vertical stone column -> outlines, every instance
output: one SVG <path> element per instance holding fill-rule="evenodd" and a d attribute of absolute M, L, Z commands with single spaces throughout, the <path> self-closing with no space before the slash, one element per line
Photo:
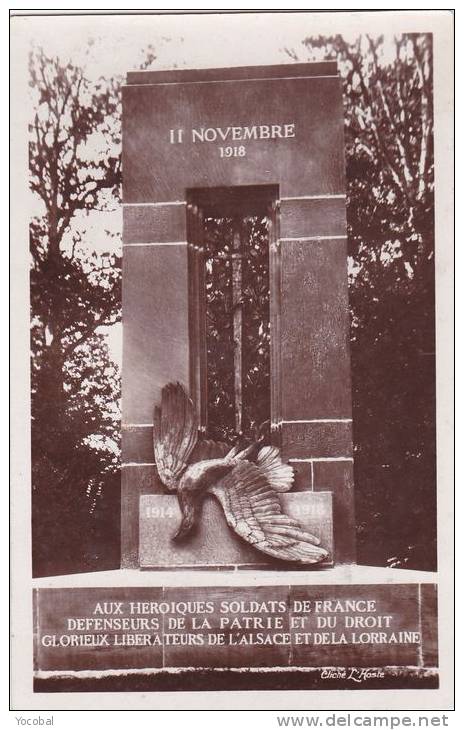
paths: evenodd
<path fill-rule="evenodd" d="M 205 275 L 205 264 L 203 242 L 204 229 L 203 224 L 203 212 L 195 203 L 188 203 L 187 208 L 188 268 L 189 290 L 190 381 L 189 394 L 196 406 L 199 428 L 200 432 L 205 432 L 207 423 L 207 409 L 206 328 Z"/>
<path fill-rule="evenodd" d="M 355 532 L 353 474 L 351 388 L 349 346 L 349 314 L 346 239 L 345 198 L 343 194 L 325 195 L 316 195 L 281 198 L 279 246 L 280 260 L 280 418 L 281 440 L 284 456 L 294 467 L 296 475 L 296 488 L 300 490 L 333 491 L 334 519 L 335 562 L 355 562 Z"/>
<path fill-rule="evenodd" d="M 278 189 L 280 211 L 273 210 L 270 247 L 271 285 L 271 406 L 274 436 L 297 472 L 296 490 L 332 491 L 334 508 L 335 563 L 353 562 L 355 551 L 350 370 L 348 340 L 348 305 L 342 91 L 336 62 L 274 66 L 130 73 L 123 94 L 124 242 L 123 320 L 124 328 L 123 399 L 123 566 L 138 566 L 138 495 L 161 492 L 152 457 L 152 409 L 165 383 L 177 379 L 188 385 L 199 410 L 200 425 L 205 426 L 206 380 L 204 337 L 204 303 L 198 295 L 202 288 L 201 211 L 185 210 L 193 191 L 236 190 L 266 186 Z"/>
<path fill-rule="evenodd" d="M 121 497 L 122 521 L 122 567 L 138 567 L 138 508 L 140 494 L 164 493 L 154 466 L 152 439 L 153 407 L 159 400 L 162 387 L 169 381 L 189 382 L 189 297 L 188 254 L 186 236 L 186 204 L 182 200 L 162 203 L 139 204 L 133 203 L 124 206 L 123 306 L 122 459 L 122 493 Z"/>

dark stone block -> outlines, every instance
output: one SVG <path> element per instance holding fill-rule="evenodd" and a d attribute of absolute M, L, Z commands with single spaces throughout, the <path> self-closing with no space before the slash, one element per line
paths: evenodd
<path fill-rule="evenodd" d="M 152 424 L 154 404 L 159 400 L 162 387 L 168 382 L 178 380 L 188 385 L 189 380 L 188 277 L 187 246 L 154 246 L 132 247 L 125 247 L 123 262 L 123 342 L 122 398 L 123 424 Z"/>
<path fill-rule="evenodd" d="M 345 193 L 344 166 L 343 116 L 340 79 L 335 75 L 329 77 L 265 78 L 259 81 L 243 79 L 194 83 L 123 86 L 123 198 L 125 203 L 182 200 L 187 188 L 279 184 L 281 196 L 288 197 L 302 195 L 335 194 Z M 234 143 L 246 146 L 246 155 L 221 159 L 219 147 L 230 144 L 219 139 L 213 142 L 200 143 L 192 141 L 191 128 L 226 128 L 235 125 L 282 125 L 295 124 L 295 137 L 242 140 Z M 171 129 L 184 129 L 184 139 L 182 144 L 170 144 Z"/>
<path fill-rule="evenodd" d="M 312 484 L 312 466 L 310 462 L 294 462 L 290 465 L 293 467 L 294 475 L 294 483 L 292 489 L 297 492 L 310 491 L 313 489 Z"/>
<path fill-rule="evenodd" d="M 322 62 L 279 65 L 253 66 L 209 69 L 186 69 L 163 71 L 132 71 L 127 73 L 127 84 L 133 84 L 182 83 L 212 81 L 226 81 L 251 78 L 268 78 L 323 76 L 338 74 L 337 62 L 333 61 L 322 61 Z"/>
<path fill-rule="evenodd" d="M 281 248 L 281 279 L 282 283 L 281 306 L 281 364 L 282 416 L 283 420 L 310 419 L 349 418 L 351 414 L 349 335 L 346 241 L 333 239 L 321 241 L 283 242 Z"/>
<path fill-rule="evenodd" d="M 345 198 L 330 198 L 328 199 L 316 199 L 282 200 L 280 204 L 280 237 L 285 238 L 296 238 L 310 236 L 346 236 L 346 203 Z"/>
<path fill-rule="evenodd" d="M 356 563 L 356 529 L 355 520 L 353 462 L 347 461 L 317 462 L 313 462 L 314 490 L 331 491 L 333 496 L 334 541 L 334 559 L 336 563 Z"/>
<path fill-rule="evenodd" d="M 298 423 L 282 423 L 282 450 L 284 459 L 302 458 L 341 457 L 352 458 L 352 422 L 334 422 Z"/>
<path fill-rule="evenodd" d="M 125 244 L 149 242 L 167 242 L 186 241 L 186 205 L 168 205 L 164 206 L 144 205 L 136 205 L 123 208 L 123 239 Z"/>
<path fill-rule="evenodd" d="M 35 655 L 37 669 L 42 671 L 128 669 L 152 667 L 161 667 L 163 662 L 163 647 L 145 643 L 130 647 L 121 645 L 123 635 L 139 636 L 138 642 L 149 642 L 156 630 L 151 627 L 145 628 L 117 628 L 117 622 L 110 627 L 93 623 L 85 627 L 79 627 L 76 621 L 84 619 L 125 619 L 136 618 L 138 614 L 130 612 L 129 605 L 131 601 L 160 601 L 163 594 L 163 588 L 111 587 L 113 588 L 79 588 L 51 589 L 42 588 L 36 591 L 35 638 Z M 122 603 L 121 612 L 113 614 L 95 613 L 97 604 L 109 603 Z M 69 636 L 76 636 L 77 640 L 90 642 L 88 646 L 60 646 L 60 641 L 69 642 Z M 56 645 L 48 645 L 54 636 Z M 68 624 L 70 618 L 72 623 Z"/>
<path fill-rule="evenodd" d="M 135 463 L 152 464 L 154 460 L 153 433 L 153 425 L 135 426 L 126 426 L 122 425 L 122 463 Z"/>
<path fill-rule="evenodd" d="M 420 591 L 421 626 L 422 636 L 422 663 L 424 667 L 438 667 L 438 624 L 437 617 L 438 613 L 437 600 L 437 586 L 433 584 L 420 584 Z"/>
<path fill-rule="evenodd" d="M 176 496 L 161 496 L 141 495 L 140 500 L 140 568 L 169 568 L 180 567 L 185 568 L 247 566 L 261 567 L 277 566 L 288 568 L 293 564 L 271 558 L 261 553 L 237 536 L 227 525 L 221 506 L 213 497 L 207 497 L 204 503 L 202 516 L 195 534 L 185 543 L 176 543 L 171 540 L 180 522 L 180 512 Z M 306 529 L 321 539 L 321 544 L 332 554 L 333 543 L 331 494 L 321 493 L 305 492 L 280 495 L 284 512 L 299 521 Z"/>
<path fill-rule="evenodd" d="M 291 660 L 291 664 L 297 666 L 311 666 L 350 667 L 420 666 L 420 656 L 421 642 L 415 643 L 398 642 L 394 643 L 384 643 L 380 634 L 389 635 L 393 632 L 401 639 L 399 632 L 408 632 L 420 635 L 418 584 L 401 585 L 307 586 L 291 587 L 291 609 L 295 608 L 295 601 L 375 600 L 376 611 L 355 613 L 362 618 L 373 617 L 371 621 L 381 620 L 381 627 L 345 627 L 345 616 L 354 616 L 352 611 L 346 614 L 340 612 L 316 611 L 314 602 L 310 613 L 293 611 L 294 616 L 301 615 L 307 617 L 305 628 L 294 629 L 293 633 L 326 634 L 331 643 L 304 644 L 295 644 L 295 636 Z M 329 617 L 337 619 L 335 627 L 326 626 L 319 628 L 317 624 L 318 618 L 323 619 Z M 342 633 L 349 641 L 345 644 L 340 642 Z M 358 641 L 352 642 L 353 631 Z M 367 642 L 362 641 L 363 636 L 371 639 Z M 385 616 L 391 619 L 380 618 Z"/>
<path fill-rule="evenodd" d="M 139 502 L 141 494 L 161 494 L 165 491 L 158 477 L 155 466 L 144 466 L 140 465 L 134 466 L 123 465 L 121 471 L 121 568 L 139 568 Z"/>

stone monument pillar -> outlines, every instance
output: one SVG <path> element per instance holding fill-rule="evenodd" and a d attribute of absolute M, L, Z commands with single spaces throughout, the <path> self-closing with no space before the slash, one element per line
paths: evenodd
<path fill-rule="evenodd" d="M 153 408 L 165 383 L 178 380 L 188 386 L 200 414 L 205 411 L 201 384 L 205 377 L 201 356 L 202 315 L 196 296 L 201 256 L 201 217 L 211 205 L 219 216 L 227 200 L 239 200 L 242 207 L 270 211 L 270 337 L 271 425 L 273 438 L 296 473 L 294 502 L 304 492 L 314 507 L 318 491 L 326 495 L 325 509 L 333 522 L 333 562 L 355 562 L 355 549 L 348 294 L 346 240 L 343 115 L 340 79 L 334 62 L 226 69 L 129 73 L 123 92 L 123 178 L 124 230 L 123 281 L 122 566 L 139 567 L 139 498 L 164 493 L 154 466 L 152 439 Z"/>

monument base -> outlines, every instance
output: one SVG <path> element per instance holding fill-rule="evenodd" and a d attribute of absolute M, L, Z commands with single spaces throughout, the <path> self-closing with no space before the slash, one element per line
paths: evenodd
<path fill-rule="evenodd" d="M 332 668 L 299 668 L 270 669 L 262 668 L 235 669 L 155 670 L 135 672 L 115 671 L 105 674 L 94 672 L 67 674 L 39 672 L 35 676 L 33 686 L 36 693 L 71 692 L 105 692 L 109 693 L 128 692 L 150 693 L 185 691 L 193 692 L 210 691 L 229 693 L 233 691 L 310 690 L 402 690 L 439 689 L 438 669 L 404 668 L 375 668 L 364 674 L 334 672 Z M 281 700 L 273 701 L 268 695 L 265 704 L 254 709 L 282 709 Z M 236 709 L 236 700 L 228 700 L 226 695 L 221 695 L 221 709 Z"/>
<path fill-rule="evenodd" d="M 34 581 L 35 631 L 35 676 L 37 691 L 95 691 L 107 687 L 109 691 L 211 689 L 221 689 L 226 674 L 237 689 L 292 688 L 325 689 L 342 687 L 351 689 L 432 687 L 438 684 L 436 574 L 345 565 L 316 573 L 255 571 L 218 573 L 183 572 L 181 588 L 178 572 L 113 571 L 106 573 L 42 578 Z"/>

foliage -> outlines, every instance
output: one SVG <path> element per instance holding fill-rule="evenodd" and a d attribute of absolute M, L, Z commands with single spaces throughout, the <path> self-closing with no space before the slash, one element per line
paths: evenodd
<path fill-rule="evenodd" d="M 116 533 L 113 516 L 119 497 L 118 457 L 119 449 L 119 372 L 109 356 L 102 329 L 120 320 L 120 257 L 114 253 L 115 243 L 108 232 L 101 234 L 107 238 L 108 250 L 96 253 L 96 241 L 89 241 L 81 225 L 88 211 L 107 210 L 119 198 L 120 166 L 119 97 L 117 80 L 89 83 L 81 69 L 70 64 L 63 66 L 57 58 L 49 58 L 40 50 L 30 56 L 30 82 L 36 114 L 30 128 L 30 186 L 40 204 L 30 227 L 31 273 L 31 330 L 33 567 L 36 574 L 59 572 L 107 565 L 103 552 Z M 101 508 L 109 494 L 114 504 L 105 516 Z"/>
<path fill-rule="evenodd" d="M 351 276 L 350 280 L 356 498 L 359 562 L 429 569 L 436 564 L 434 305 L 434 208 L 432 42 L 431 35 L 404 35 L 395 39 L 392 58 L 387 58 L 390 48 L 383 38 L 361 37 L 351 44 L 339 36 L 304 40 L 309 59 L 337 59 L 343 80 L 348 196 L 348 239 Z"/>

